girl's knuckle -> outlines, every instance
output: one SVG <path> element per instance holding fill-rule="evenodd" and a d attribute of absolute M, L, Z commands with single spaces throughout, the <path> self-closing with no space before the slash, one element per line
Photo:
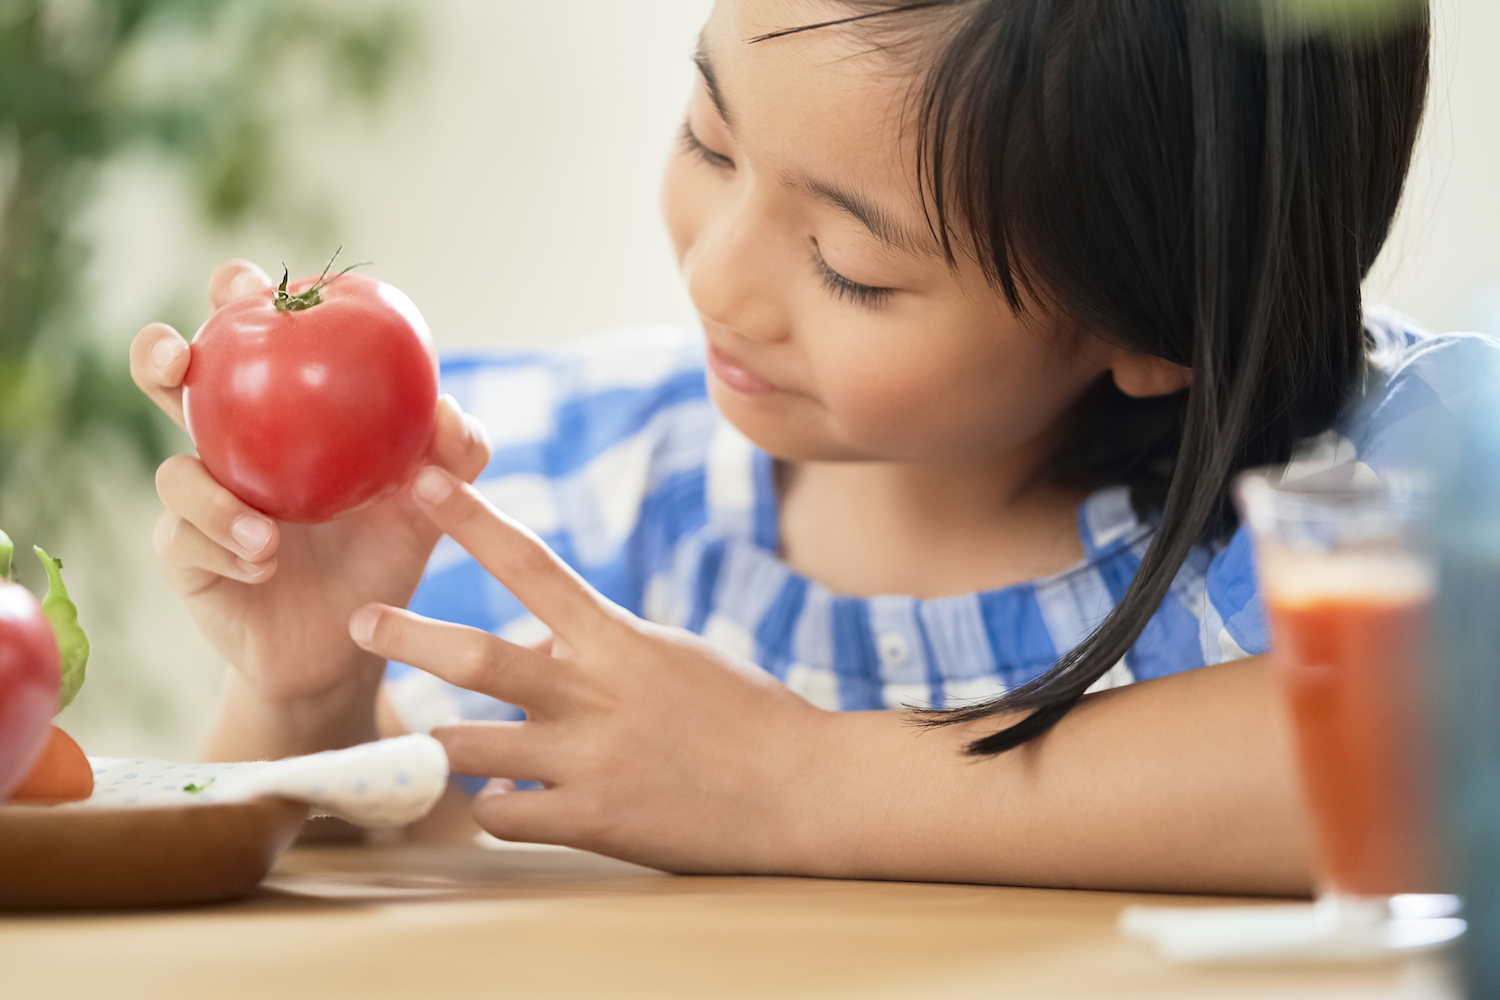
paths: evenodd
<path fill-rule="evenodd" d="M 380 611 L 376 616 L 372 636 L 374 642 L 383 648 L 394 648 L 399 647 L 406 637 L 405 623 L 397 616 Z"/>
<path fill-rule="evenodd" d="M 491 676 L 496 666 L 496 658 L 491 640 L 485 635 L 471 635 L 461 642 L 454 658 L 454 667 L 465 686 L 481 684 Z"/>
<path fill-rule="evenodd" d="M 244 512 L 244 508 L 240 501 L 224 490 L 215 490 L 213 495 L 209 502 L 209 516 L 214 527 L 227 534 L 232 528 L 235 522 Z"/>
<path fill-rule="evenodd" d="M 530 576 L 541 575 L 555 569 L 555 565 L 549 553 L 536 542 L 528 538 L 519 541 L 515 559 L 515 565 L 518 572 Z"/>
<path fill-rule="evenodd" d="M 449 507 L 452 526 L 459 530 L 483 530 L 484 524 L 482 516 L 486 508 L 470 496 L 465 495 L 461 490 L 456 490 L 444 505 Z"/>

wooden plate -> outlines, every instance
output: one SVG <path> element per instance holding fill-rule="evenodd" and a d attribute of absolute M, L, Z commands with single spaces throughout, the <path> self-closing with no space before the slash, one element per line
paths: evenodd
<path fill-rule="evenodd" d="M 305 802 L 263 797 L 249 802 L 134 808 L 82 808 L 31 806 L 0 806 L 0 910 L 50 910 L 166 906 L 227 900 L 246 894 L 262 880 L 281 851 L 297 836 L 309 809 Z"/>

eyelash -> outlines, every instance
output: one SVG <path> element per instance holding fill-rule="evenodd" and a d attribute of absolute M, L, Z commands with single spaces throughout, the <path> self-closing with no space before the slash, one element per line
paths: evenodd
<path fill-rule="evenodd" d="M 833 270 L 823 257 L 815 240 L 812 245 L 812 259 L 816 272 L 827 290 L 839 301 L 846 301 L 868 308 L 876 308 L 885 302 L 896 291 L 891 288 L 865 285 L 851 280 Z M 686 151 L 709 166 L 718 169 L 734 169 L 734 163 L 732 159 L 707 147 L 696 135 L 688 122 L 684 122 L 680 135 L 681 144 Z"/>
<path fill-rule="evenodd" d="M 823 257 L 817 243 L 813 240 L 812 249 L 812 260 L 815 268 L 826 289 L 837 299 L 873 309 L 885 303 L 895 292 L 894 288 L 871 286 L 852 281 L 832 269 Z"/>
<path fill-rule="evenodd" d="M 685 150 L 708 165 L 718 169 L 734 169 L 734 161 L 726 156 L 710 149 L 695 135 L 689 122 L 684 122 L 680 136 L 681 142 Z"/>

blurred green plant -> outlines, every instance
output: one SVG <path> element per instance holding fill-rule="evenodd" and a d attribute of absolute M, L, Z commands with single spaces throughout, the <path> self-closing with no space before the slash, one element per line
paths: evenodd
<path fill-rule="evenodd" d="M 251 216 L 270 220 L 288 243 L 306 242 L 307 228 L 298 221 L 299 206 L 283 160 L 288 120 L 378 104 L 417 54 L 415 13 L 394 1 L 375 5 L 325 0 L 0 0 L 0 513 L 18 537 L 55 529 L 85 501 L 89 443 L 120 443 L 149 471 L 182 439 L 131 384 L 123 351 L 105 347 L 89 305 L 86 271 L 92 248 L 80 222 L 94 201 L 102 168 L 120 158 L 147 153 L 180 172 L 208 227 L 229 228 Z"/>
<path fill-rule="evenodd" d="M 1285 42 L 1321 35 L 1349 42 L 1375 40 L 1416 20 L 1429 17 L 1427 0 L 1213 0 L 1235 24 L 1257 36 Z"/>

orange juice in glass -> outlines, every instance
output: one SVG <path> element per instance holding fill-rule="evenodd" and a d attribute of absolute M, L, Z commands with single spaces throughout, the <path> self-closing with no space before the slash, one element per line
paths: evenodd
<path fill-rule="evenodd" d="M 1273 666 L 1288 713 L 1304 796 L 1314 828 L 1321 908 L 1335 928 L 1359 925 L 1377 932 L 1401 916 L 1400 909 L 1451 918 L 1452 898 L 1432 896 L 1414 906 L 1412 894 L 1436 893 L 1425 708 L 1428 620 L 1435 576 L 1416 535 L 1423 505 L 1413 480 L 1395 475 L 1382 480 L 1365 466 L 1347 466 L 1287 483 L 1279 470 L 1255 470 L 1242 476 L 1236 489 L 1241 511 L 1254 536 L 1257 573 L 1269 620 Z M 1463 922 L 1448 920 L 1427 923 L 1429 933 L 1457 933 Z"/>

